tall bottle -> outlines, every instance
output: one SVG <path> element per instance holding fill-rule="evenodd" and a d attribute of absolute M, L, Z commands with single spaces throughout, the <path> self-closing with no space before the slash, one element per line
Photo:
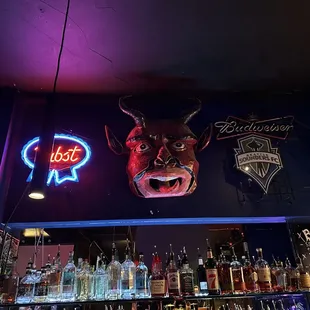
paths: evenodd
<path fill-rule="evenodd" d="M 275 274 L 277 283 L 275 290 L 279 292 L 287 291 L 288 289 L 288 281 L 289 276 L 286 269 L 284 268 L 283 263 L 278 257 L 278 259 L 276 265 L 276 270 Z"/>
<path fill-rule="evenodd" d="M 94 274 L 94 290 L 95 300 L 103 300 L 105 299 L 107 278 L 105 262 L 104 257 L 103 259 L 101 254 L 101 257 L 97 256 L 96 269 L 95 273 Z"/>
<path fill-rule="evenodd" d="M 168 292 L 169 296 L 179 296 L 180 294 L 180 276 L 179 271 L 176 264 L 173 249 L 172 251 L 172 246 L 170 243 L 170 249 L 169 256 L 167 260 L 168 261 L 167 272 L 167 278 Z"/>
<path fill-rule="evenodd" d="M 230 263 L 226 258 L 226 257 L 223 252 L 222 248 L 220 248 L 220 253 L 218 262 L 217 267 L 219 280 L 219 284 L 221 289 L 221 293 L 224 294 L 232 294 L 234 290 L 234 286 L 232 274 L 232 268 Z"/>
<path fill-rule="evenodd" d="M 21 280 L 19 284 L 16 300 L 17 303 L 29 303 L 33 301 L 35 282 L 35 280 L 32 275 L 33 264 L 31 259 L 30 259 L 27 266 L 25 275 Z"/>
<path fill-rule="evenodd" d="M 234 294 L 241 294 L 245 293 L 246 289 L 243 271 L 243 267 L 241 263 L 239 262 L 235 253 L 234 247 L 231 248 L 232 252 L 232 261 L 230 265 L 231 266 L 233 283 L 234 289 Z"/>
<path fill-rule="evenodd" d="M 189 265 L 189 261 L 187 256 L 186 249 L 184 246 L 183 248 L 182 267 L 180 271 L 180 283 L 181 293 L 183 296 L 187 296 L 194 295 L 194 274 L 193 269 L 191 269 Z"/>
<path fill-rule="evenodd" d="M 48 279 L 46 273 L 46 268 L 44 267 L 43 266 L 39 272 L 38 270 L 38 275 L 35 283 L 34 294 L 34 302 L 38 302 L 42 303 L 46 301 L 47 300 L 48 292 L 48 284 L 49 286 Z"/>
<path fill-rule="evenodd" d="M 257 271 L 258 277 L 258 284 L 261 292 L 270 292 L 272 291 L 271 274 L 270 268 L 268 263 L 267 261 L 263 259 L 263 253 L 261 248 L 257 248 L 256 250 L 257 252 L 258 258 L 255 264 L 255 267 Z"/>
<path fill-rule="evenodd" d="M 49 281 L 48 298 L 49 301 L 59 301 L 61 297 L 61 284 L 62 270 L 60 254 L 60 245 L 58 245 L 58 251 L 56 256 L 57 257 L 53 259 L 53 263 L 51 267 L 50 273 L 48 279 Z"/>
<path fill-rule="evenodd" d="M 208 293 L 207 278 L 206 274 L 206 270 L 204 266 L 203 259 L 201 254 L 199 248 L 197 249 L 198 253 L 198 260 L 197 275 L 199 290 L 200 294 L 204 295 Z"/>
<path fill-rule="evenodd" d="M 3 303 L 15 303 L 18 288 L 19 280 L 19 275 L 17 271 L 17 257 L 14 257 L 12 266 L 11 270 L 9 274 L 5 276 L 5 278 L 3 282 L 3 291 L 1 301 Z"/>
<path fill-rule="evenodd" d="M 74 252 L 70 252 L 69 254 L 68 261 L 67 265 L 64 268 L 62 274 L 62 278 L 61 282 L 62 288 L 62 300 L 65 301 L 74 301 L 76 296 L 76 282 L 75 284 L 76 276 L 76 268 L 74 262 Z"/>
<path fill-rule="evenodd" d="M 290 266 L 291 271 L 290 276 L 290 290 L 293 291 L 299 291 L 301 287 L 300 278 L 300 271 L 298 267 L 296 268 L 294 268 Z"/>
<path fill-rule="evenodd" d="M 133 298 L 136 292 L 136 267 L 134 263 L 131 259 L 131 253 L 128 238 L 127 240 L 127 244 L 125 252 L 125 260 L 121 265 L 121 297 L 124 299 L 129 299 Z"/>
<path fill-rule="evenodd" d="M 257 292 L 259 291 L 259 287 L 257 283 L 258 279 L 257 273 L 251 262 L 250 256 L 248 248 L 248 244 L 245 242 L 243 243 L 244 251 L 245 254 L 243 270 L 245 283 L 247 292 Z"/>
<path fill-rule="evenodd" d="M 150 277 L 150 292 L 152 297 L 163 297 L 166 295 L 167 289 L 167 282 L 166 277 L 162 269 L 162 262 L 160 257 L 157 252 L 156 250 L 153 257 L 152 266 L 152 273 Z"/>
<path fill-rule="evenodd" d="M 85 301 L 89 299 L 90 299 L 90 285 L 91 287 L 90 280 L 90 267 L 89 263 L 87 259 L 85 259 L 82 265 L 82 267 L 77 273 L 76 279 L 77 285 L 76 283 L 77 290 L 76 288 L 77 294 L 77 299 L 81 301 Z"/>
<path fill-rule="evenodd" d="M 144 257 L 143 253 L 139 253 L 139 262 L 136 268 L 136 297 L 139 298 L 147 298 L 150 296 L 149 289 L 149 282 L 148 269 L 146 265 L 144 263 Z"/>
<path fill-rule="evenodd" d="M 220 294 L 219 280 L 217 266 L 215 258 L 214 260 L 212 249 L 209 243 L 208 238 L 207 241 L 207 258 L 205 264 L 207 280 L 209 294 L 213 295 L 217 295 Z"/>
<path fill-rule="evenodd" d="M 120 289 L 121 269 L 121 265 L 118 260 L 117 250 L 115 246 L 115 243 L 112 243 L 112 257 L 111 261 L 107 267 L 107 299 L 113 300 L 118 299 L 119 299 L 120 295 Z"/>

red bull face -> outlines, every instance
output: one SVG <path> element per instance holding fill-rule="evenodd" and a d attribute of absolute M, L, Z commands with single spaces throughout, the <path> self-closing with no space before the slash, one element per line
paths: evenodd
<path fill-rule="evenodd" d="M 129 115 L 135 120 L 136 126 L 130 133 L 127 138 L 125 147 L 120 143 L 109 128 L 105 127 L 106 135 L 110 149 L 117 154 L 129 153 L 129 158 L 127 166 L 127 171 L 130 188 L 136 195 L 146 198 L 155 198 L 185 196 L 193 193 L 197 186 L 197 177 L 199 168 L 199 164 L 194 153 L 204 149 L 209 144 L 212 133 L 212 127 L 210 126 L 206 129 L 198 140 L 187 125 L 187 123 L 195 114 L 199 112 L 201 106 L 196 107 L 193 111 L 182 118 L 177 120 L 169 120 L 147 121 L 141 112 L 127 107 L 121 97 L 120 102 L 120 107 L 123 112 Z"/>
<path fill-rule="evenodd" d="M 196 159 L 195 150 L 197 140 L 186 124 L 176 121 L 158 121 L 151 123 L 147 123 L 145 127 L 137 127 L 132 130 L 127 139 L 126 144 L 129 151 L 129 159 L 127 167 L 127 172 L 131 189 L 137 194 L 146 198 L 153 198 L 182 196 L 190 194 L 195 190 L 199 164 Z"/>

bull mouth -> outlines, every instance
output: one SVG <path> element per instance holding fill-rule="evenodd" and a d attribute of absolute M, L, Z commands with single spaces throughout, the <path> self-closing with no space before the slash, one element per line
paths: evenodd
<path fill-rule="evenodd" d="M 159 177 L 152 177 L 149 179 L 149 183 L 150 187 L 156 191 L 156 192 L 160 192 L 165 193 L 170 192 L 175 190 L 182 185 L 183 179 L 180 177 L 163 177 L 157 176 Z"/>

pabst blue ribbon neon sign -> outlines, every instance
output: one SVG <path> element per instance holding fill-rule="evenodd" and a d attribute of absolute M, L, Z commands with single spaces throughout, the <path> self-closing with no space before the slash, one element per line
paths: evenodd
<path fill-rule="evenodd" d="M 89 160 L 91 156 L 91 150 L 88 144 L 83 140 L 75 136 L 63 134 L 55 134 L 54 139 L 54 144 L 50 159 L 50 168 L 47 181 L 47 185 L 50 185 L 54 179 L 55 185 L 61 184 L 67 181 L 78 182 L 79 180 L 77 170 L 84 166 Z M 35 168 L 34 167 L 35 158 L 38 147 L 39 137 L 36 137 L 28 142 L 23 148 L 21 152 L 21 157 L 24 163 L 32 170 Z M 30 182 L 32 178 L 32 171 L 26 181 Z"/>

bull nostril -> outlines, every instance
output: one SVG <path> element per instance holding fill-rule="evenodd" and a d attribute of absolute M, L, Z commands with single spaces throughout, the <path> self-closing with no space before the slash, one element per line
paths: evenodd
<path fill-rule="evenodd" d="M 163 159 L 155 159 L 154 164 L 157 166 L 163 166 L 164 164 L 165 163 L 161 160 Z"/>

